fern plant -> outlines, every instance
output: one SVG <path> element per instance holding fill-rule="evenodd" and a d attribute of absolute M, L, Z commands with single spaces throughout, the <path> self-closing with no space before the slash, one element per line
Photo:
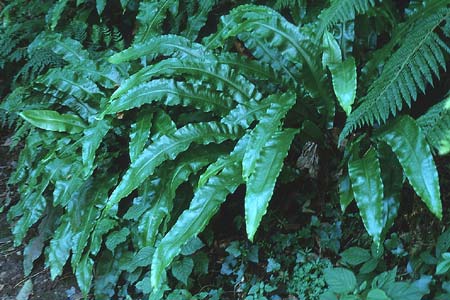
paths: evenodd
<path fill-rule="evenodd" d="M 86 34 L 75 34 L 62 16 L 74 13 L 74 2 L 52 0 L 44 28 L 26 47 L 27 53 L 51 53 L 59 62 L 34 67 L 30 60 L 17 75 L 16 85 L 0 106 L 9 115 L 19 116 L 17 138 L 26 135 L 16 171 L 9 182 L 19 186 L 21 200 L 9 209 L 16 246 L 26 240 L 24 264 L 26 275 L 31 272 L 34 261 L 43 253 L 53 279 L 60 274 L 68 260 L 85 297 L 93 289 L 96 299 L 110 299 L 115 295 L 126 297 L 133 286 L 140 296 L 160 299 L 177 278 L 167 277 L 166 270 L 187 245 L 196 239 L 229 196 L 244 185 L 245 226 L 248 238 L 253 241 L 276 188 L 279 175 L 289 154 L 298 156 L 292 144 L 311 142 L 310 137 L 339 126 L 340 115 L 349 115 L 340 138 L 347 146 L 342 163 L 345 167 L 340 186 L 341 207 L 345 209 L 355 199 L 365 227 L 376 243 L 380 243 L 394 220 L 400 204 L 401 189 L 405 177 L 433 214 L 442 219 L 442 212 L 438 176 L 428 141 L 435 147 L 439 134 L 443 103 L 416 121 L 407 115 L 396 116 L 405 100 L 410 106 L 420 90 L 426 92 L 425 85 L 443 77 L 446 70 L 449 8 L 445 0 L 429 1 L 394 32 L 406 31 L 384 47 L 398 48 L 387 61 L 380 76 L 372 79 L 368 91 L 358 80 L 361 66 L 383 61 L 379 53 L 369 60 L 351 54 L 332 34 L 334 27 L 356 19 L 356 14 L 383 13 L 383 7 L 372 11 L 376 1 L 334 1 L 318 10 L 304 1 L 277 1 L 276 5 L 285 15 L 267 6 L 247 4 L 230 9 L 218 1 L 120 1 L 121 10 L 137 8 L 133 36 L 118 34 L 119 24 L 92 25 Z M 100 1 L 76 1 L 91 16 L 105 14 L 112 4 Z M 222 15 L 216 31 L 205 27 L 214 10 L 219 9 Z M 375 126 L 375 130 L 347 139 L 348 135 L 363 125 Z M 305 6 L 305 16 L 294 16 L 292 7 Z M 31 226 L 38 226 L 37 235 L 26 239 Z M 335 147 L 332 141 L 317 141 L 324 147 Z M 84 14 L 78 14 L 75 21 L 87 20 Z M 130 47 L 119 52 L 128 40 L 132 41 Z"/>

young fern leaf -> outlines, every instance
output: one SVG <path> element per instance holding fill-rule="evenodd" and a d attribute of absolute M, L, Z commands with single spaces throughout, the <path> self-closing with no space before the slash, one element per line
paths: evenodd
<path fill-rule="evenodd" d="M 195 40 L 197 37 L 201 29 L 205 26 L 207 19 L 208 14 L 210 13 L 213 8 L 220 0 L 198 0 L 199 9 L 196 13 L 192 15 L 188 15 L 187 27 L 181 34 L 191 40 Z"/>
<path fill-rule="evenodd" d="M 316 31 L 316 36 L 317 40 L 321 39 L 323 34 L 328 28 L 337 23 L 349 21 L 354 19 L 357 14 L 362 14 L 366 12 L 370 7 L 375 5 L 376 0 L 332 0 L 329 8 L 323 10 L 319 16 L 319 21 L 318 28 Z"/>
<path fill-rule="evenodd" d="M 170 230 L 159 243 L 153 256 L 151 268 L 151 284 L 153 288 L 160 289 L 164 276 L 165 270 L 173 260 L 181 251 L 182 246 L 202 231 L 214 215 L 218 210 L 221 204 L 225 201 L 228 194 L 233 193 L 242 182 L 241 167 L 241 162 L 248 139 L 246 135 L 238 141 L 234 150 L 228 157 L 222 158 L 229 163 L 224 163 L 220 158 L 217 163 L 224 166 L 220 173 L 215 176 L 209 178 L 206 184 L 201 187 L 195 192 L 194 197 L 188 209 L 183 212 Z"/>
<path fill-rule="evenodd" d="M 266 214 L 268 205 L 272 197 L 276 181 L 281 171 L 284 160 L 287 154 L 293 139 L 298 130 L 292 129 L 287 129 L 275 132 L 267 141 L 261 149 L 257 160 L 254 166 L 254 171 L 247 180 L 247 189 L 245 199 L 245 214 L 247 235 L 250 241 L 253 241 L 254 236 L 263 216 Z M 245 155 L 242 161 L 245 162 Z M 251 139 L 248 146 L 251 145 Z M 246 155 L 248 150 L 247 148 Z"/>
<path fill-rule="evenodd" d="M 380 133 L 380 137 L 390 146 L 397 157 L 409 182 L 417 194 L 436 217 L 442 219 L 442 206 L 440 194 L 439 178 L 430 148 L 425 138 L 415 120 L 408 116 L 403 116 L 396 120 Z"/>
<path fill-rule="evenodd" d="M 348 118 L 340 137 L 340 141 L 357 128 L 366 124 L 373 125 L 377 122 L 384 123 L 391 114 L 395 116 L 397 112 L 401 110 L 404 100 L 410 107 L 412 101 L 415 101 L 417 96 L 417 87 L 424 93 L 426 83 L 432 83 L 432 73 L 438 74 L 440 66 L 445 69 L 446 67 L 443 50 L 450 53 L 450 49 L 434 31 L 443 21 L 450 17 L 450 8 L 448 9 L 442 9 L 437 13 L 423 20 L 420 20 L 407 38 L 404 43 L 392 56 L 385 66 L 381 75 L 371 86 L 367 94 L 361 101 L 361 105 L 354 110 Z"/>
<path fill-rule="evenodd" d="M 144 180 L 154 173 L 155 168 L 162 164 L 165 160 L 172 160 L 176 158 L 178 154 L 188 149 L 191 143 L 203 144 L 216 143 L 220 143 L 228 139 L 237 139 L 241 134 L 240 130 L 236 127 L 227 126 L 214 122 L 207 123 L 189 124 L 177 130 L 173 135 L 163 136 L 154 141 L 154 143 L 147 147 L 130 167 L 127 171 L 118 185 L 108 200 L 104 213 L 106 213 L 123 198 L 127 196 L 134 190 L 142 184 Z"/>
<path fill-rule="evenodd" d="M 373 239 L 375 243 L 379 244 L 385 221 L 383 217 L 383 183 L 381 177 L 381 171 L 375 148 L 370 148 L 363 158 L 357 158 L 353 155 L 348 164 L 348 170 L 354 196 L 362 219 L 365 227 L 368 233 Z"/>

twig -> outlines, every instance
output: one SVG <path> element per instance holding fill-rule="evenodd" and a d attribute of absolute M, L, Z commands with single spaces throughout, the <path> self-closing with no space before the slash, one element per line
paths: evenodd
<path fill-rule="evenodd" d="M 42 273 L 46 272 L 46 269 L 44 269 L 34 274 L 23 279 L 17 283 L 14 287 L 14 289 L 16 288 L 24 282 L 37 276 Z"/>

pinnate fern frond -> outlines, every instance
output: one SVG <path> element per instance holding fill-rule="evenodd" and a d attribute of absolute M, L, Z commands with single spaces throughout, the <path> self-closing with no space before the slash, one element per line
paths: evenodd
<path fill-rule="evenodd" d="M 362 14 L 366 12 L 370 7 L 375 5 L 376 0 L 332 0 L 330 5 L 327 9 L 323 10 L 319 16 L 319 23 L 317 31 L 317 38 L 320 39 L 325 31 L 331 26 L 337 23 L 341 22 L 345 22 L 354 19 L 357 14 Z"/>
<path fill-rule="evenodd" d="M 366 96 L 361 101 L 361 105 L 354 110 L 350 115 L 341 134 L 341 140 L 354 130 L 359 127 L 367 124 L 372 126 L 376 123 L 384 123 L 391 114 L 395 116 L 403 107 L 403 100 L 409 107 L 412 101 L 416 101 L 418 90 L 425 92 L 426 83 L 433 83 L 433 75 L 438 76 L 440 68 L 446 69 L 446 64 L 444 52 L 450 53 L 450 49 L 435 31 L 442 22 L 450 17 L 450 9 L 442 9 L 440 12 L 418 22 L 414 29 L 411 30 L 411 34 L 405 39 L 404 43 L 392 56 L 386 64 L 381 75 L 371 86 Z"/>
<path fill-rule="evenodd" d="M 420 127 L 428 142 L 434 149 L 438 151 L 443 151 L 442 146 L 444 146 L 444 143 L 449 141 L 450 127 L 450 112 L 449 107 L 450 95 L 449 95 L 437 104 L 432 107 L 423 115 L 417 119 L 417 123 Z"/>

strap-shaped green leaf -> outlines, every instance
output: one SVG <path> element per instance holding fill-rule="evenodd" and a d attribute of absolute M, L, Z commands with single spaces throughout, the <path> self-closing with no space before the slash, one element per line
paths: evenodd
<path fill-rule="evenodd" d="M 402 116 L 389 125 L 388 128 L 381 133 L 381 138 L 390 146 L 397 157 L 409 182 L 417 194 L 427 206 L 432 213 L 441 220 L 442 216 L 442 206 L 440 194 L 439 178 L 430 147 L 415 120 L 408 116 Z"/>
<path fill-rule="evenodd" d="M 128 110 L 157 101 L 168 106 L 180 105 L 185 106 L 192 106 L 205 112 L 213 111 L 221 115 L 229 111 L 232 107 L 233 101 L 230 97 L 226 97 L 223 93 L 220 93 L 200 84 L 195 85 L 180 81 L 176 81 L 172 79 L 159 79 L 143 83 L 129 90 L 119 98 L 113 100 L 102 114 L 102 116 Z"/>
<path fill-rule="evenodd" d="M 108 121 L 104 120 L 99 120 L 94 123 L 93 126 L 85 130 L 84 131 L 84 136 L 82 139 L 82 151 L 83 173 L 83 177 L 86 178 L 92 174 L 94 167 L 95 153 L 99 147 L 104 137 L 108 132 L 111 127 Z"/>
<path fill-rule="evenodd" d="M 77 265 L 75 269 L 75 273 L 78 285 L 83 295 L 83 297 L 87 298 L 87 296 L 91 287 L 91 283 L 93 278 L 93 272 L 94 260 L 89 257 L 89 253 L 86 253 Z"/>
<path fill-rule="evenodd" d="M 384 188 L 383 211 L 385 222 L 383 233 L 384 235 L 388 231 L 393 224 L 398 212 L 400 205 L 400 198 L 404 180 L 402 168 L 398 161 L 396 156 L 387 144 L 381 141 L 378 145 L 378 152 L 380 163 L 382 180 Z"/>
<path fill-rule="evenodd" d="M 152 186 L 154 194 L 154 202 L 151 208 L 144 214 L 140 220 L 140 228 L 143 228 L 141 234 L 143 246 L 154 246 L 155 239 L 161 224 L 166 218 L 166 223 L 170 217 L 173 207 L 173 201 L 175 198 L 177 189 L 180 185 L 188 180 L 190 175 L 194 174 L 213 161 L 219 156 L 229 152 L 227 148 L 222 145 L 209 145 L 209 146 L 197 149 L 191 153 L 190 151 L 182 154 L 177 158 L 177 163 L 171 162 L 163 168 L 159 168 L 155 176 L 157 178 Z"/>
<path fill-rule="evenodd" d="M 181 252 L 182 246 L 201 232 L 208 223 L 211 218 L 218 210 L 221 204 L 225 201 L 228 194 L 233 193 L 242 182 L 240 156 L 241 160 L 248 141 L 248 136 L 244 136 L 237 144 L 234 151 L 226 158 L 229 162 L 218 175 L 210 178 L 206 184 L 198 188 L 188 209 L 183 212 L 177 221 L 161 241 L 156 250 L 153 257 L 151 269 L 151 285 L 155 288 L 160 288 L 166 269 L 177 255 Z M 222 164 L 221 158 L 217 162 Z"/>
<path fill-rule="evenodd" d="M 375 149 L 374 148 L 370 148 L 363 158 L 358 159 L 352 156 L 348 164 L 348 169 L 349 175 L 352 185 L 353 194 L 360 212 L 363 222 L 368 233 L 373 238 L 374 242 L 379 243 L 384 224 L 383 211 L 383 183 L 382 183 L 380 166 Z"/>
<path fill-rule="evenodd" d="M 63 218 L 62 222 L 56 230 L 54 234 L 53 238 L 50 242 L 50 245 L 48 249 L 48 256 L 46 261 L 46 265 L 50 267 L 50 273 L 53 281 L 57 276 L 61 274 L 63 268 L 66 262 L 69 257 L 72 246 L 72 242 L 73 234 L 71 231 L 70 223 L 67 216 Z"/>
<path fill-rule="evenodd" d="M 131 162 L 134 162 L 143 150 L 149 138 L 150 134 L 150 130 L 152 126 L 153 113 L 146 110 L 141 110 L 138 114 L 137 119 L 135 123 L 131 125 L 130 139 L 129 148 L 129 153 Z"/>
<path fill-rule="evenodd" d="M 242 162 L 243 168 L 243 177 L 246 181 L 252 175 L 255 170 L 256 163 L 259 158 L 264 145 L 269 141 L 273 134 L 277 131 L 281 124 L 281 120 L 295 103 L 296 99 L 295 94 L 290 93 L 286 93 L 282 95 L 271 95 L 268 100 L 272 103 L 258 124 L 250 134 L 250 141 L 248 145 Z"/>
<path fill-rule="evenodd" d="M 59 114 L 58 112 L 50 110 L 30 110 L 20 113 L 21 117 L 28 122 L 37 127 L 46 130 L 62 132 L 74 133 L 78 133 L 82 131 L 86 128 L 86 124 L 82 119 L 77 116 L 69 114 Z"/>
<path fill-rule="evenodd" d="M 125 94 L 132 89 L 138 86 L 142 83 L 149 81 L 156 77 L 163 76 L 180 76 L 184 74 L 188 75 L 192 79 L 198 79 L 202 81 L 202 85 L 209 83 L 213 84 L 215 88 L 222 91 L 231 96 L 233 100 L 239 103 L 244 103 L 251 99 L 260 99 L 261 96 L 253 83 L 252 83 L 229 66 L 224 64 L 220 64 L 214 59 L 204 59 L 204 60 L 169 58 L 152 65 L 145 67 L 125 80 L 113 94 L 110 99 L 115 99 Z"/>
<path fill-rule="evenodd" d="M 205 123 L 189 124 L 179 129 L 172 135 L 162 136 L 154 141 L 154 143 L 147 147 L 130 167 L 125 174 L 117 187 L 109 198 L 106 210 L 109 210 L 113 205 L 117 204 L 120 200 L 128 195 L 140 185 L 147 178 L 152 175 L 156 167 L 167 160 L 172 160 L 176 158 L 178 154 L 188 149 L 191 143 L 206 144 L 213 143 L 220 143 L 228 139 L 236 139 L 240 134 L 240 129 L 236 127 L 232 127 L 215 122 Z"/>
<path fill-rule="evenodd" d="M 192 57 L 202 58 L 206 55 L 206 51 L 203 45 L 194 42 L 182 36 L 172 35 L 162 35 L 160 36 L 156 36 L 143 43 L 134 44 L 120 53 L 115 54 L 108 59 L 109 62 L 116 64 L 128 61 L 136 60 L 140 58 L 147 57 L 147 59 L 152 59 L 159 55 L 178 57 L 182 58 L 191 56 Z"/>
<path fill-rule="evenodd" d="M 329 66 L 332 76 L 333 87 L 337 98 L 340 105 L 348 116 L 350 114 L 352 109 L 352 105 L 354 102 L 356 94 L 357 82 L 357 78 L 355 61 L 353 57 L 349 57 L 348 59 L 341 63 L 334 65 Z"/>
<path fill-rule="evenodd" d="M 266 213 L 269 202 L 272 197 L 276 181 L 283 165 L 283 161 L 287 154 L 293 139 L 298 130 L 292 129 L 285 129 L 287 130 L 275 132 L 265 144 L 262 148 L 254 167 L 254 171 L 247 181 L 247 188 L 245 200 L 245 212 L 247 236 L 252 241 L 262 218 Z"/>

